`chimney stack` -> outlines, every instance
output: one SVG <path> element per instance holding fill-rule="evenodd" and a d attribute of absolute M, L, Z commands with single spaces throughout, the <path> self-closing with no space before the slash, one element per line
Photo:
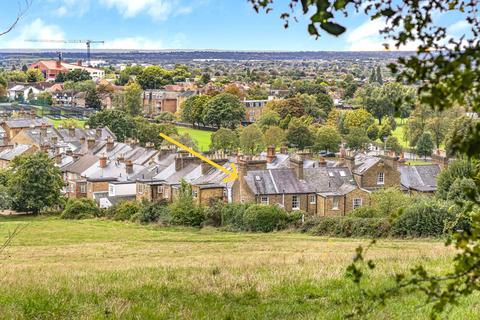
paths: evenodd
<path fill-rule="evenodd" d="M 177 155 L 175 159 L 175 171 L 177 171 L 177 172 L 181 170 L 190 164 L 195 163 L 201 163 L 200 159 L 189 154 L 187 151 L 182 150 L 177 153 Z"/>
<path fill-rule="evenodd" d="M 324 157 L 320 157 L 318 164 L 319 164 L 319 167 L 326 167 L 327 165 L 327 163 Z"/>
<path fill-rule="evenodd" d="M 114 148 L 114 141 L 112 137 L 108 137 L 107 139 L 106 148 L 107 152 L 109 152 L 113 150 Z"/>
<path fill-rule="evenodd" d="M 127 160 L 125 161 L 126 173 L 128 174 L 132 174 L 133 172 L 133 162 L 131 160 Z"/>
<path fill-rule="evenodd" d="M 154 149 L 154 143 L 150 142 L 147 142 L 146 145 L 146 149 L 150 150 Z"/>
<path fill-rule="evenodd" d="M 53 144 L 57 144 L 58 142 L 58 137 L 56 135 L 52 135 L 51 138 L 52 145 Z"/>
<path fill-rule="evenodd" d="M 99 138 L 101 138 L 102 134 L 102 128 L 96 128 L 96 136 Z"/>
<path fill-rule="evenodd" d="M 82 66 L 82 60 L 77 60 L 77 66 Z"/>
<path fill-rule="evenodd" d="M 47 127 L 45 123 L 42 123 L 40 130 L 40 135 L 41 139 L 45 142 L 47 135 Z"/>
<path fill-rule="evenodd" d="M 61 69 L 62 66 L 61 61 L 62 60 L 57 60 L 56 63 L 56 67 L 57 69 Z"/>
<path fill-rule="evenodd" d="M 99 167 L 101 168 L 105 168 L 107 165 L 107 156 L 104 154 L 102 154 L 99 159 Z"/>
<path fill-rule="evenodd" d="M 302 180 L 303 180 L 304 176 L 304 159 L 301 155 L 297 154 L 295 154 L 291 156 L 289 160 L 290 164 L 290 166 L 294 171 L 297 178 L 297 179 Z"/>
<path fill-rule="evenodd" d="M 56 153 L 55 158 L 55 163 L 58 165 L 62 163 L 62 154 L 60 153 Z"/>
<path fill-rule="evenodd" d="M 69 136 L 71 137 L 75 137 L 75 133 L 76 129 L 74 126 L 71 126 L 68 130 Z"/>
<path fill-rule="evenodd" d="M 92 149 L 94 146 L 96 142 L 95 138 L 93 137 L 88 137 L 87 140 L 87 145 L 88 149 Z"/>
<path fill-rule="evenodd" d="M 275 149 L 276 149 L 275 146 L 268 146 L 267 151 L 267 163 L 272 163 L 275 159 L 276 158 Z"/>
<path fill-rule="evenodd" d="M 123 153 L 118 156 L 117 157 L 117 161 L 120 163 L 124 162 L 125 158 L 124 159 L 124 155 Z"/>
<path fill-rule="evenodd" d="M 281 146 L 280 149 L 280 153 L 286 155 L 288 154 L 288 150 L 287 146 Z"/>

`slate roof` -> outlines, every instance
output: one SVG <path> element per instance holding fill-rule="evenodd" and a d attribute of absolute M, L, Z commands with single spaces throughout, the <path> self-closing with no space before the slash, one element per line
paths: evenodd
<path fill-rule="evenodd" d="M 97 162 L 99 158 L 97 156 L 90 154 L 86 154 L 78 159 L 78 160 L 62 168 L 62 171 L 66 172 L 70 172 L 78 174 L 81 174 L 86 170 L 92 166 Z"/>
<path fill-rule="evenodd" d="M 21 155 L 30 149 L 31 145 L 21 144 L 10 148 L 6 149 L 0 152 L 0 159 L 10 161 L 14 159 L 17 156 Z"/>
<path fill-rule="evenodd" d="M 415 190 L 423 192 L 432 192 L 436 191 L 437 185 L 436 177 L 441 172 L 440 166 L 436 164 L 432 164 L 430 165 L 415 165 L 401 166 L 397 169 L 401 172 L 400 173 L 401 182 L 402 186 L 408 189 Z"/>
<path fill-rule="evenodd" d="M 323 192 L 325 193 L 332 192 L 339 194 L 345 194 L 351 191 L 357 187 L 352 174 L 348 167 L 313 167 L 304 169 L 304 177 L 310 188 L 320 193 Z M 349 186 L 353 186 L 352 190 Z"/>
<path fill-rule="evenodd" d="M 14 119 L 6 120 L 5 123 L 9 128 L 28 128 L 32 126 L 39 127 L 45 124 L 48 126 L 53 126 L 52 122 L 49 119 L 45 118 L 36 118 L 32 119 Z"/>
<path fill-rule="evenodd" d="M 96 180 L 109 181 L 113 180 L 120 181 L 134 181 L 133 177 L 141 171 L 145 167 L 133 164 L 133 172 L 127 174 L 126 167 L 126 163 L 113 160 L 107 160 L 107 165 L 103 168 L 100 167 L 99 161 L 95 163 L 84 171 L 81 176 L 85 176 L 89 180 Z"/>
<path fill-rule="evenodd" d="M 268 169 L 266 170 L 258 170 L 248 171 L 246 176 L 244 178 L 247 184 L 254 194 L 280 194 L 284 193 L 288 194 L 307 193 L 313 192 L 306 182 L 298 179 L 292 169 Z"/>
<path fill-rule="evenodd" d="M 359 154 L 355 156 L 355 167 L 352 171 L 356 174 L 361 175 L 366 171 L 375 165 L 382 160 L 381 158 L 367 155 L 363 154 Z"/>

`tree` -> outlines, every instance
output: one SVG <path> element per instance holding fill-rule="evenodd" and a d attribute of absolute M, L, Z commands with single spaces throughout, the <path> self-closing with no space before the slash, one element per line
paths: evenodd
<path fill-rule="evenodd" d="M 10 171 L 12 172 L 8 181 L 8 192 L 12 202 L 12 209 L 22 212 L 31 212 L 36 214 L 46 209 L 61 204 L 61 190 L 63 187 L 63 178 L 59 168 L 55 166 L 46 153 L 42 152 L 37 152 L 30 155 L 17 157 L 12 162 Z"/>
<path fill-rule="evenodd" d="M 382 141 L 386 141 L 387 138 L 392 135 L 392 130 L 391 126 L 387 123 L 385 123 L 385 124 L 381 126 L 379 131 L 378 138 Z"/>
<path fill-rule="evenodd" d="M 45 80 L 45 79 L 40 69 L 28 69 L 26 73 L 27 81 L 30 82 L 40 82 Z"/>
<path fill-rule="evenodd" d="M 457 154 L 458 146 L 468 144 L 468 140 L 475 139 L 475 123 L 473 119 L 469 117 L 465 116 L 461 116 L 454 120 L 453 121 L 447 134 L 445 138 L 445 149 L 448 156 L 453 156 Z"/>
<path fill-rule="evenodd" d="M 64 80 L 66 81 L 79 82 L 83 81 L 92 80 L 92 79 L 88 71 L 84 69 L 75 69 L 70 71 L 64 75 Z"/>
<path fill-rule="evenodd" d="M 407 125 L 406 132 L 406 136 L 408 140 L 411 147 L 416 146 L 418 140 L 421 135 L 426 131 L 427 121 L 431 116 L 433 112 L 428 106 L 421 105 L 416 106 L 408 120 Z"/>
<path fill-rule="evenodd" d="M 286 137 L 287 141 L 290 146 L 298 148 L 300 150 L 302 150 L 313 146 L 314 142 L 314 135 L 307 126 L 303 122 L 295 118 L 290 121 L 287 132 Z"/>
<path fill-rule="evenodd" d="M 148 143 L 152 143 L 157 146 L 160 146 L 163 142 L 163 138 L 160 137 L 160 133 L 163 133 L 169 136 L 172 136 L 178 139 L 182 138 L 184 143 L 188 142 L 190 146 L 194 146 L 197 144 L 189 137 L 181 137 L 179 136 L 175 126 L 169 123 L 161 123 L 163 124 L 153 123 L 149 122 L 148 120 L 144 118 L 139 116 L 134 118 L 134 127 L 135 129 L 130 137 L 136 138 L 144 146 Z"/>
<path fill-rule="evenodd" d="M 266 148 L 263 139 L 263 134 L 256 124 L 251 124 L 241 130 L 239 138 L 240 147 L 245 154 L 254 155 L 259 153 Z"/>
<path fill-rule="evenodd" d="M 57 74 L 55 78 L 55 83 L 62 83 L 66 81 L 65 78 L 65 73 L 61 72 Z"/>
<path fill-rule="evenodd" d="M 266 129 L 266 130 L 264 134 L 264 140 L 266 145 L 269 146 L 274 146 L 277 148 L 283 145 L 286 139 L 284 130 L 277 126 L 271 126 Z"/>
<path fill-rule="evenodd" d="M 320 107 L 323 111 L 325 115 L 327 114 L 333 109 L 334 105 L 333 99 L 327 94 L 326 94 L 321 93 L 316 95 L 317 102 L 318 102 Z"/>
<path fill-rule="evenodd" d="M 386 148 L 388 150 L 394 151 L 396 155 L 399 155 L 402 151 L 402 147 L 399 142 L 397 138 L 393 136 L 388 136 L 388 137 L 385 142 Z"/>
<path fill-rule="evenodd" d="M 169 84 L 173 84 L 173 73 L 170 71 L 162 68 L 158 66 L 148 66 L 141 71 L 138 75 L 136 79 L 140 85 L 142 89 L 146 90 L 151 89 L 158 89 L 164 86 Z"/>
<path fill-rule="evenodd" d="M 236 96 L 240 99 L 244 99 L 246 95 L 245 94 L 238 86 L 234 84 L 230 84 L 225 87 L 223 91 L 224 93 L 228 93 L 232 95 Z"/>
<path fill-rule="evenodd" d="M 379 126 L 375 123 L 374 123 L 367 128 L 367 132 L 366 132 L 368 137 L 371 141 L 375 141 L 378 139 L 379 135 L 379 130 L 380 132 Z"/>
<path fill-rule="evenodd" d="M 233 130 L 226 128 L 221 128 L 211 135 L 211 140 L 210 149 L 214 151 L 221 150 L 229 154 L 238 149 L 239 145 L 239 139 L 237 135 Z"/>
<path fill-rule="evenodd" d="M 123 111 L 119 110 L 104 110 L 91 115 L 86 124 L 92 128 L 103 127 L 108 127 L 115 135 L 120 142 L 124 141 L 127 138 L 133 137 L 135 132 L 135 124 L 132 118 L 127 114 Z"/>
<path fill-rule="evenodd" d="M 208 73 L 203 73 L 200 79 L 200 83 L 205 85 L 209 83 L 211 80 L 210 74 Z"/>
<path fill-rule="evenodd" d="M 381 85 L 383 85 L 383 79 L 380 66 L 377 66 L 376 71 L 376 82 L 380 84 Z"/>
<path fill-rule="evenodd" d="M 340 148 L 341 140 L 341 136 L 337 129 L 333 127 L 329 126 L 323 126 L 317 130 L 314 148 L 315 151 L 322 151 L 324 150 L 328 152 L 338 152 Z"/>
<path fill-rule="evenodd" d="M 172 222 L 176 224 L 190 226 L 200 226 L 205 219 L 204 213 L 201 207 L 196 205 L 193 198 L 192 190 L 191 186 L 182 179 L 178 198 L 174 201 L 170 207 L 171 210 Z"/>
<path fill-rule="evenodd" d="M 280 116 L 277 112 L 270 110 L 266 109 L 268 110 L 264 111 L 256 122 L 258 126 L 263 130 L 261 131 L 265 131 L 271 126 L 278 126 L 281 120 Z"/>
<path fill-rule="evenodd" d="M 189 123 L 195 126 L 200 124 L 205 126 L 204 117 L 205 110 L 208 103 L 210 99 L 210 97 L 206 95 L 196 95 L 188 98 L 184 101 L 181 107 L 181 117 L 182 121 Z"/>
<path fill-rule="evenodd" d="M 348 83 L 345 88 L 343 97 L 345 98 L 343 99 L 349 99 L 353 98 L 357 90 L 358 86 L 354 83 Z"/>
<path fill-rule="evenodd" d="M 375 121 L 373 117 L 369 112 L 364 109 L 358 109 L 356 110 L 350 110 L 345 113 L 344 121 L 343 122 L 345 129 L 349 131 L 355 128 L 362 128 L 365 132 Z"/>
<path fill-rule="evenodd" d="M 142 103 L 141 99 L 143 91 L 139 84 L 135 82 L 131 82 L 124 87 L 124 104 L 123 109 L 131 116 L 136 116 L 142 113 Z"/>
<path fill-rule="evenodd" d="M 448 168 L 444 170 L 438 175 L 437 180 L 437 190 L 435 196 L 441 199 L 447 200 L 450 189 L 456 180 L 461 179 L 473 179 L 477 173 L 475 167 L 475 163 L 466 159 L 460 159 L 456 160 L 449 164 Z"/>
<path fill-rule="evenodd" d="M 431 156 L 432 152 L 433 152 L 434 144 L 431 136 L 430 133 L 426 132 L 419 137 L 416 147 L 416 152 L 420 157 L 424 157 Z"/>
<path fill-rule="evenodd" d="M 445 113 L 441 113 L 436 110 L 428 120 L 427 118 L 426 128 L 432 135 L 433 140 L 437 149 L 439 149 L 445 138 L 447 134 L 451 121 Z"/>
<path fill-rule="evenodd" d="M 377 78 L 375 73 L 375 69 L 372 69 L 369 79 L 369 83 L 373 83 L 377 82 Z"/>
<path fill-rule="evenodd" d="M 118 77 L 115 82 L 118 85 L 123 86 L 130 82 L 132 80 L 133 76 L 137 76 L 138 75 L 142 72 L 143 68 L 141 66 L 137 65 L 132 65 L 134 66 L 128 66 L 123 70 L 120 72 Z"/>
<path fill-rule="evenodd" d="M 99 110 L 102 106 L 102 103 L 99 97 L 97 90 L 94 88 L 87 90 L 85 97 L 85 103 L 88 108 L 91 108 Z"/>
<path fill-rule="evenodd" d="M 33 0 L 18 0 L 17 3 L 18 10 L 16 15 L 12 22 L 9 23 L 5 29 L 1 30 L 0 31 L 0 36 L 2 36 L 8 33 L 13 30 L 21 19 L 25 16 L 31 5 Z"/>
<path fill-rule="evenodd" d="M 303 103 L 305 100 L 300 98 L 300 95 L 295 97 L 286 99 L 269 101 L 266 105 L 266 109 L 276 112 L 282 119 L 286 118 L 287 116 L 294 117 L 300 117 L 305 115 L 305 111 Z"/>
<path fill-rule="evenodd" d="M 360 150 L 365 148 L 367 143 L 371 142 L 370 141 L 364 129 L 360 127 L 353 127 L 346 136 L 345 138 L 347 147 L 354 150 Z"/>
<path fill-rule="evenodd" d="M 204 122 L 207 124 L 212 125 L 218 128 L 223 127 L 235 128 L 238 125 L 245 120 L 245 108 L 239 98 L 233 95 L 226 93 L 222 93 L 210 99 L 207 104 L 205 109 L 204 116 Z"/>

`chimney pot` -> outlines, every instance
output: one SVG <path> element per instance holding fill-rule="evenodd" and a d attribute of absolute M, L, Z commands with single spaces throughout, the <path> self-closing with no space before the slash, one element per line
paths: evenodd
<path fill-rule="evenodd" d="M 104 154 L 102 154 L 99 160 L 99 164 L 100 168 L 105 168 L 107 165 L 107 156 Z"/>
<path fill-rule="evenodd" d="M 133 162 L 131 160 L 127 160 L 125 163 L 126 169 L 126 173 L 128 174 L 132 174 L 133 172 Z"/>

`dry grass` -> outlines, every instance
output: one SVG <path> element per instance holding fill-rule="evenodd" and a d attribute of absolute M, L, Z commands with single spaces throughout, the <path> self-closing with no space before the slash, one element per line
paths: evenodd
<path fill-rule="evenodd" d="M 67 318 L 188 319 L 323 319 L 340 318 L 351 309 L 352 301 L 359 294 L 345 276 L 345 267 L 350 263 L 355 247 L 369 241 L 357 240 L 327 239 L 292 233 L 261 234 L 227 233 L 211 229 L 198 230 L 149 227 L 106 221 L 64 221 L 51 218 L 33 218 L 12 217 L 0 219 L 0 235 L 19 224 L 29 222 L 28 228 L 16 238 L 6 252 L 8 257 L 0 262 L 0 318 L 31 318 L 46 319 Z M 454 252 L 437 241 L 388 241 L 380 241 L 369 254 L 379 265 L 371 280 L 371 287 L 383 287 L 389 284 L 389 278 L 395 271 L 404 271 L 418 263 L 427 263 L 432 270 L 443 270 Z M 377 310 L 374 316 L 381 319 L 427 319 L 428 309 L 417 309 L 420 296 L 400 297 L 384 308 Z M 480 312 L 473 300 L 468 300 L 450 316 L 477 319 Z"/>

